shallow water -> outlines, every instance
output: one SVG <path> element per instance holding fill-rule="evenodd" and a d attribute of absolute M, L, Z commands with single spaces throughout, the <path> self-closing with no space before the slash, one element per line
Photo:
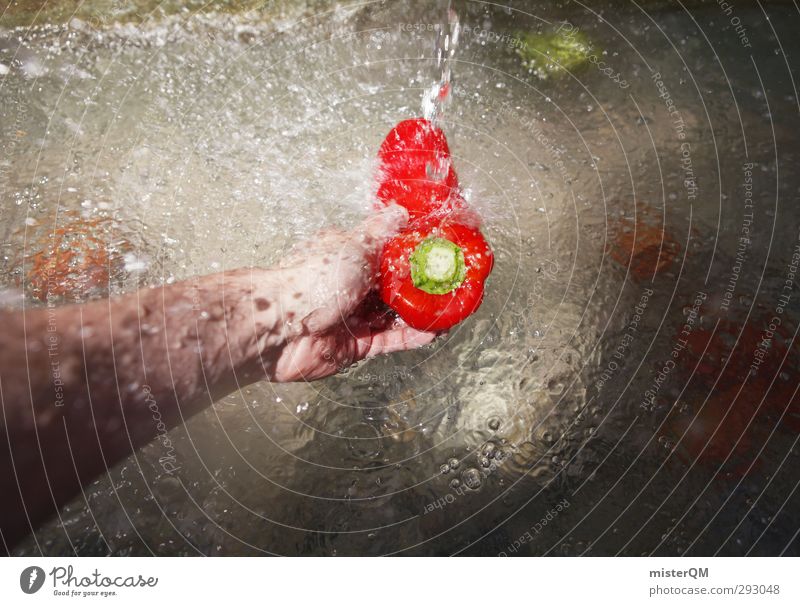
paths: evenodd
<path fill-rule="evenodd" d="M 798 431 L 798 287 L 782 292 L 798 239 L 798 101 L 790 57 L 800 51 L 795 6 L 737 7 L 750 48 L 716 4 L 688 12 L 615 3 L 610 11 L 569 4 L 455 2 L 462 29 L 453 68 L 453 98 L 442 118 L 462 185 L 482 216 L 497 260 L 481 311 L 428 348 L 369 361 L 327 381 L 294 385 L 256 384 L 231 395 L 171 434 L 180 470 L 164 474 L 158 442 L 142 449 L 93 485 L 17 550 L 18 554 L 483 554 L 799 554 Z M 46 244 L 53 229 L 88 225 L 108 248 L 109 276 L 76 282 L 67 298 L 80 300 L 243 265 L 273 263 L 296 241 L 331 223 L 352 225 L 371 208 L 375 151 L 394 122 L 419 114 L 423 92 L 438 78 L 433 50 L 443 2 L 330 4 L 276 19 L 248 13 L 173 16 L 93 30 L 86 22 L 2 32 L 0 93 L 2 280 L 8 305 L 38 305 L 29 257 Z M 516 54 L 523 33 L 559 25 L 580 30 L 596 43 L 607 72 L 592 64 L 566 77 L 539 78 Z M 770 319 L 780 314 L 781 326 L 756 373 L 748 375 Z M 656 249 L 630 248 L 635 235 Z"/>

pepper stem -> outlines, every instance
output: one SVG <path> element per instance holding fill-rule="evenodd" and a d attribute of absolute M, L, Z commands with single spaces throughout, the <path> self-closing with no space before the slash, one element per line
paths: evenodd
<path fill-rule="evenodd" d="M 430 294 L 446 294 L 458 288 L 465 278 L 466 268 L 462 249 L 454 243 L 446 239 L 437 237 L 429 237 L 421 242 L 410 255 L 411 278 L 414 286 Z"/>

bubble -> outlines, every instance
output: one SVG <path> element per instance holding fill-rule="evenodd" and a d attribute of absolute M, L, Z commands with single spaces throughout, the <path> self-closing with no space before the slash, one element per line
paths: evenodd
<path fill-rule="evenodd" d="M 372 459 L 376 458 L 381 454 L 382 446 L 380 434 L 374 427 L 366 423 L 359 423 L 345 432 L 348 436 L 347 440 L 347 444 L 350 451 L 356 458 L 363 459 Z"/>
<path fill-rule="evenodd" d="M 479 470 L 475 468 L 469 468 L 462 472 L 461 476 L 461 480 L 469 489 L 473 490 L 477 490 L 481 486 L 482 482 L 481 474 Z"/>

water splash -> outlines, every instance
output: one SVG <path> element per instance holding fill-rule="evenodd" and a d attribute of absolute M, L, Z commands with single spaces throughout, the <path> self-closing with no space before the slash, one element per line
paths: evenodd
<path fill-rule="evenodd" d="M 448 1 L 447 18 L 438 28 L 435 44 L 435 52 L 436 64 L 439 71 L 439 79 L 424 93 L 422 103 L 422 113 L 425 118 L 438 125 L 452 97 L 451 77 L 452 73 L 452 64 L 458 44 L 460 29 L 459 17 Z"/>
<path fill-rule="evenodd" d="M 681 171 L 672 169 L 660 180 L 656 154 L 629 154 L 617 141 L 637 141 L 646 125 L 659 148 L 674 144 L 674 126 L 659 102 L 658 89 L 645 78 L 630 80 L 650 108 L 644 117 L 625 91 L 586 71 L 588 91 L 572 79 L 549 82 L 544 105 L 513 50 L 463 27 L 456 51 L 452 31 L 420 36 L 391 27 L 376 46 L 375 32 L 407 18 L 423 2 L 406 0 L 358 10 L 352 17 L 322 14 L 313 22 L 270 24 L 253 15 L 158 19 L 131 32 L 126 26 L 94 29 L 9 34 L 10 50 L 0 58 L 10 69 L 0 87 L 0 186 L 9 201 L 1 206 L 0 301 L 21 302 L 14 272 L 34 266 L 17 257 L 52 251 L 39 274 L 70 254 L 84 263 L 87 230 L 110 259 L 91 264 L 114 293 L 239 266 L 267 265 L 324 225 L 352 226 L 372 205 L 375 150 L 388 125 L 409 112 L 409 82 L 418 87 L 420 43 L 429 64 L 435 36 L 438 62 L 423 83 L 451 84 L 448 60 L 468 94 L 446 109 L 445 119 L 458 148 L 457 165 L 485 222 L 498 261 L 480 313 L 430 348 L 375 358 L 322 383 L 249 385 L 169 435 L 187 461 L 180 478 L 163 475 L 161 441 L 157 439 L 92 485 L 67 511 L 20 546 L 16 553 L 106 555 L 105 536 L 116 554 L 210 554 L 381 554 L 415 546 L 417 554 L 449 553 L 476 539 L 470 553 L 497 554 L 568 493 L 581 488 L 571 507 L 524 549 L 543 554 L 564 535 L 553 553 L 582 553 L 586 547 L 567 533 L 599 499 L 613 512 L 630 504 L 624 490 L 658 476 L 636 503 L 655 509 L 663 504 L 663 487 L 682 478 L 694 449 L 688 434 L 670 454 L 710 390 L 696 373 L 685 393 L 687 404 L 669 416 L 641 412 L 640 399 L 684 323 L 685 296 L 698 272 L 704 280 L 719 215 L 714 195 L 692 207 L 699 221 L 690 225 L 679 204 Z M 660 210 L 665 195 L 674 206 L 665 220 L 668 232 L 693 233 L 673 306 L 654 296 L 622 361 L 618 351 L 645 286 L 632 280 L 631 251 L 614 259 L 613 247 L 624 247 L 625 217 L 643 217 L 642 203 Z M 680 517 L 700 490 L 709 491 L 656 553 L 682 553 L 731 492 L 727 478 L 710 483 L 706 461 L 699 461 L 671 500 L 623 553 L 660 544 L 665 529 L 656 520 Z M 776 132 L 761 117 L 763 98 L 742 105 L 742 122 L 761 166 L 768 168 L 775 135 L 791 132 L 791 82 L 774 80 Z M 707 53 L 694 46 L 678 57 L 639 15 L 629 25 L 644 32 L 639 50 L 666 74 L 707 64 Z M 703 100 L 687 93 L 680 97 L 694 156 L 717 179 Z M 727 115 L 729 89 L 751 91 L 759 82 L 746 63 L 716 75 L 706 70 L 711 115 Z M 537 23 L 489 6 L 478 24 L 495 32 L 536 29 Z M 723 213 L 719 247 L 723 267 L 734 267 L 741 213 Z M 793 250 L 796 221 L 779 221 L 760 244 L 782 252 Z M 717 132 L 724 167 L 740 163 L 739 125 Z M 794 435 L 780 428 L 764 453 L 765 467 L 777 467 Z M 19 61 L 21 55 L 38 57 L 48 72 L 36 80 L 36 95 Z M 786 376 L 776 378 L 769 400 L 782 403 L 796 365 L 787 357 Z M 757 263 L 741 274 L 737 293 L 757 292 L 761 271 Z M 688 351 L 668 381 L 679 390 L 695 366 Z M 593 553 L 617 553 L 625 532 L 619 535 L 593 542 Z M 696 28 L 688 14 L 665 15 L 671 32 Z M 700 430 L 718 425 L 708 406 L 731 404 L 719 396 L 699 413 Z M 723 344 L 700 342 L 699 350 L 729 356 L 733 340 L 726 332 Z M 629 56 L 625 40 L 608 35 L 608 58 Z M 772 65 L 772 44 L 754 44 L 756 63 Z M 590 97 L 596 85 L 612 109 L 613 125 Z M 729 368 L 752 361 L 752 347 L 736 347 Z M 715 436 L 736 435 L 740 416 L 728 416 Z M 776 517 L 775 536 L 796 531 L 789 516 Z M 776 304 L 775 289 L 739 307 Z M 797 177 L 784 170 L 781 194 L 798 189 Z M 757 476 L 742 483 L 741 494 L 761 494 Z M 780 290 L 784 271 L 775 269 L 762 282 Z M 455 493 L 445 510 L 425 514 L 425 507 Z M 714 46 L 739 43 L 720 32 L 708 34 Z M 674 291 L 668 275 L 658 271 L 658 293 Z M 476 541 L 525 503 L 528 507 L 484 539 Z M 741 527 L 742 536 L 761 530 L 753 514 Z M 782 412 L 755 419 L 770 430 Z M 121 512 L 116 496 L 138 507 Z M 25 305 L 47 305 L 27 292 Z M 631 173 L 642 204 L 633 204 Z M 64 227 L 61 244 L 46 236 Z M 592 169 L 602 156 L 602 180 Z M 586 29 L 601 38 L 604 25 Z M 711 532 L 701 540 L 717 549 Z M 90 78 L 68 77 L 75 68 Z M 712 361 L 705 379 L 716 380 Z M 624 475 L 619 491 L 606 492 Z"/>

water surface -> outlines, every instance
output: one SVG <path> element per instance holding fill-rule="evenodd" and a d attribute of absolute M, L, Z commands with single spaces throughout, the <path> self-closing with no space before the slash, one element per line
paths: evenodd
<path fill-rule="evenodd" d="M 110 471 L 17 549 L 17 554 L 280 554 L 508 554 L 798 555 L 798 388 L 797 286 L 783 305 L 780 298 L 798 242 L 798 98 L 795 90 L 798 11 L 792 3 L 737 4 L 740 32 L 715 2 L 693 8 L 536 2 L 501 4 L 455 1 L 462 30 L 452 66 L 453 97 L 442 118 L 466 196 L 481 211 L 497 260 L 481 311 L 432 346 L 360 364 L 341 376 L 310 384 L 255 384 L 227 397 L 171 434 L 179 471 L 163 472 L 161 443 L 149 445 Z M 330 223 L 352 226 L 371 208 L 375 153 L 385 133 L 400 119 L 419 115 L 422 96 L 438 76 L 433 50 L 445 3 L 412 1 L 320 4 L 272 15 L 252 11 L 162 15 L 119 24 L 60 19 L 67 24 L 2 31 L 0 95 L 2 280 L 8 305 L 38 306 L 30 259 L 56 230 L 90 230 L 108 253 L 108 277 L 94 281 L 76 278 L 67 300 L 84 300 L 244 265 L 273 263 L 294 243 Z M 570 74 L 542 79 L 519 56 L 525 33 L 579 30 L 594 43 L 595 61 Z M 750 368 L 777 307 L 783 321 L 756 372 Z"/>

